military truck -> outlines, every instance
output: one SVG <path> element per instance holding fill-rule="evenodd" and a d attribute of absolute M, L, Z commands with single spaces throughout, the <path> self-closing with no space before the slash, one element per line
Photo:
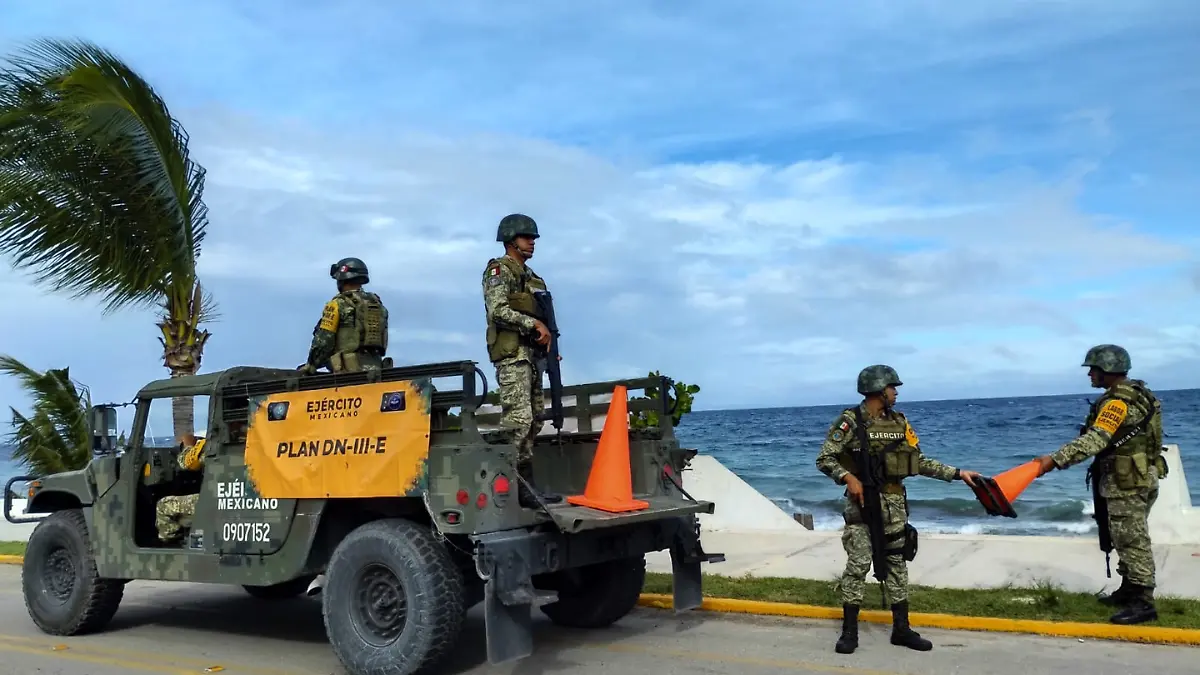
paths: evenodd
<path fill-rule="evenodd" d="M 409 674 L 431 667 L 455 645 L 468 609 L 483 602 L 488 660 L 495 665 L 532 654 L 531 610 L 535 605 L 556 624 L 597 629 L 614 623 L 634 608 L 644 583 L 646 552 L 670 550 L 676 612 L 701 605 L 701 562 L 720 562 L 724 556 L 703 552 L 696 514 L 714 512 L 713 502 L 695 500 L 683 489 L 682 472 L 695 451 L 680 448 L 671 421 L 671 381 L 664 377 L 576 385 L 554 393 L 552 407 L 575 419 L 577 428 L 541 434 L 535 446 L 534 486 L 568 497 L 586 492 L 592 461 L 605 430 L 593 431 L 593 421 L 610 407 L 592 400 L 623 385 L 629 391 L 662 391 L 660 397 L 628 399 L 628 411 L 654 410 L 658 425 L 628 430 L 625 418 L 604 422 L 614 441 L 628 433 L 630 487 L 640 507 L 601 510 L 563 500 L 526 509 L 517 502 L 513 445 L 485 430 L 487 378 L 472 360 L 347 373 L 304 375 L 295 370 L 248 367 L 150 382 L 136 394 L 128 442 L 117 448 L 117 405 L 93 407 L 93 457 L 84 469 L 46 476 L 13 478 L 5 487 L 5 515 L 13 523 L 27 519 L 9 515 L 12 485 L 28 483 L 28 514 L 46 514 L 29 539 L 24 561 L 23 590 L 31 620 L 46 634 L 71 635 L 102 630 L 116 612 L 128 580 L 182 581 L 239 585 L 259 599 L 287 598 L 318 589 L 327 633 L 334 652 L 351 675 Z M 201 468 L 191 471 L 176 461 L 183 443 L 156 443 L 148 432 L 151 404 L 198 396 L 209 400 Z M 185 537 L 163 541 L 156 530 L 156 504 L 170 495 L 199 495 Z M 437 390 L 433 381 L 449 379 L 456 389 Z"/>

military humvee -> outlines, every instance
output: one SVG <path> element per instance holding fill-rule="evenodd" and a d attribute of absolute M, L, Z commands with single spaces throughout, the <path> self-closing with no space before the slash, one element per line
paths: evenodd
<path fill-rule="evenodd" d="M 628 431 L 632 493 L 642 508 L 599 510 L 562 501 L 525 509 L 518 503 L 512 446 L 481 431 L 489 416 L 480 413 L 488 380 L 473 361 L 389 368 L 382 371 L 303 376 L 296 370 L 237 367 L 220 372 L 151 382 L 128 405 L 136 406 L 128 443 L 117 449 L 116 408 L 110 405 L 93 407 L 93 458 L 85 469 L 47 476 L 13 478 L 5 487 L 5 514 L 8 519 L 12 484 L 29 482 L 27 513 L 48 514 L 32 533 L 25 553 L 23 583 L 28 612 L 39 629 L 59 636 L 102 630 L 118 609 L 125 583 L 132 579 L 233 584 L 264 600 L 320 592 L 327 635 L 338 658 L 352 675 L 415 673 L 435 663 L 456 643 L 466 610 L 483 601 L 489 662 L 503 663 L 532 653 L 531 608 L 535 605 L 556 624 L 603 628 L 633 609 L 645 580 L 645 552 L 670 550 L 677 612 L 701 605 L 701 562 L 720 562 L 723 556 L 702 551 L 696 514 L 714 512 L 714 503 L 692 499 L 683 489 L 680 474 L 696 451 L 681 449 L 673 432 L 670 397 L 629 399 L 629 411 L 655 409 L 659 426 Z M 566 496 L 583 494 L 602 432 L 592 432 L 593 417 L 607 414 L 608 404 L 591 401 L 622 383 L 631 391 L 671 391 L 669 378 L 651 378 L 565 387 L 555 402 L 579 429 L 541 434 L 535 449 L 534 486 Z M 147 431 L 150 404 L 190 396 L 208 396 L 209 405 L 202 468 L 188 472 L 175 463 L 181 444 L 155 446 Z M 158 539 L 155 504 L 165 496 L 199 494 L 190 528 L 179 542 Z M 436 391 L 432 380 L 450 377 L 457 390 Z M 611 435 L 628 433 L 620 418 Z"/>

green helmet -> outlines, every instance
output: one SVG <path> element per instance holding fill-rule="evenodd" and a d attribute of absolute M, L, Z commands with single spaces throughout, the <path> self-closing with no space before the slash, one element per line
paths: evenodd
<path fill-rule="evenodd" d="M 890 384 L 898 386 L 903 384 L 895 370 L 889 366 L 880 364 L 866 367 L 859 373 L 857 381 L 857 389 L 860 394 L 864 395 L 883 392 Z"/>
<path fill-rule="evenodd" d="M 1103 372 L 1113 374 L 1125 374 L 1131 369 L 1131 360 L 1127 351 L 1118 345 L 1108 344 L 1094 346 L 1088 350 L 1081 366 L 1095 367 Z"/>
<path fill-rule="evenodd" d="M 497 234 L 497 241 L 507 243 L 519 235 L 525 235 L 537 239 L 539 235 L 536 222 L 530 217 L 523 214 L 514 213 L 504 217 L 499 223 Z"/>
<path fill-rule="evenodd" d="M 330 266 L 330 277 L 338 281 L 357 281 L 364 284 L 369 282 L 368 269 L 365 263 L 360 259 L 353 257 L 347 257 Z"/>

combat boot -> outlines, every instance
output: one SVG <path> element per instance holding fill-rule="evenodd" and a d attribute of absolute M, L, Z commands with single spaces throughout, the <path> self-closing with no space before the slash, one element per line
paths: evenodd
<path fill-rule="evenodd" d="M 1123 576 L 1120 586 L 1114 591 L 1107 595 L 1101 595 L 1096 598 L 1100 603 L 1109 606 L 1123 606 L 1129 602 L 1133 596 L 1133 587 L 1128 578 Z"/>
<path fill-rule="evenodd" d="M 893 627 L 890 640 L 892 645 L 904 646 L 917 651 L 930 651 L 933 646 L 930 641 L 921 637 L 919 633 L 912 630 L 909 624 L 909 606 L 907 600 L 892 605 Z"/>
<path fill-rule="evenodd" d="M 519 464 L 517 468 L 518 473 L 523 480 L 519 481 L 518 488 L 518 503 L 525 508 L 536 509 L 541 508 L 537 497 L 541 496 L 541 501 L 547 504 L 554 504 L 562 501 L 562 495 L 544 493 L 540 491 L 534 492 L 533 481 L 533 461 L 527 461 Z"/>
<path fill-rule="evenodd" d="M 841 634 L 835 645 L 835 651 L 840 654 L 849 654 L 854 652 L 858 645 L 858 618 L 859 608 L 857 605 L 843 604 L 843 622 Z"/>
<path fill-rule="evenodd" d="M 1137 624 L 1159 619 L 1153 600 L 1152 589 L 1148 587 L 1131 584 L 1130 596 L 1123 608 L 1112 616 L 1110 620 L 1113 624 L 1128 625 Z"/>

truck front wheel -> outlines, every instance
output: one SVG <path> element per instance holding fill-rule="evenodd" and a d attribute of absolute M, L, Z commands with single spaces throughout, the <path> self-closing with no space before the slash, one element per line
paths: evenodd
<path fill-rule="evenodd" d="M 35 625 L 48 634 L 69 636 L 97 631 L 105 627 L 117 611 L 123 596 L 124 581 L 99 577 L 85 517 L 79 509 L 54 512 L 39 523 L 28 540 L 23 562 L 22 587 L 26 608 Z"/>
<path fill-rule="evenodd" d="M 351 675 L 412 675 L 435 665 L 456 643 L 465 618 L 463 577 L 446 548 L 434 539 L 429 528 L 400 518 L 369 522 L 350 533 L 336 548 L 326 570 L 326 584 L 322 592 L 324 622 L 333 650 Z"/>
<path fill-rule="evenodd" d="M 556 624 L 578 628 L 600 628 L 608 626 L 621 619 L 635 607 L 644 585 L 646 569 L 644 554 L 633 557 L 618 559 L 556 573 L 555 586 L 558 591 L 558 601 L 541 606 L 540 610 Z"/>

